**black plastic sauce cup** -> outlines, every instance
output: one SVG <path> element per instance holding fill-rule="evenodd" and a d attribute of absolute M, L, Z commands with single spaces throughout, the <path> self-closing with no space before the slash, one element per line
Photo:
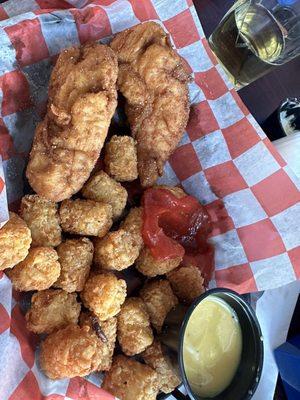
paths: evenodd
<path fill-rule="evenodd" d="M 231 290 L 218 288 L 207 291 L 196 299 L 191 306 L 178 305 L 167 315 L 160 338 L 161 342 L 168 348 L 169 352 L 174 354 L 177 366 L 188 396 L 184 396 L 177 388 L 171 395 L 180 400 L 186 399 L 197 400 L 247 400 L 251 399 L 258 385 L 260 379 L 263 363 L 263 340 L 260 327 L 254 311 L 248 303 L 237 293 Z M 218 297 L 227 303 L 236 313 L 239 321 L 242 333 L 242 351 L 241 360 L 236 373 L 230 385 L 220 394 L 212 398 L 207 398 L 201 397 L 193 392 L 189 384 L 185 371 L 183 359 L 183 347 L 185 331 L 190 317 L 197 305 L 209 296 Z M 158 399 L 167 399 L 167 395 L 161 395 Z"/>

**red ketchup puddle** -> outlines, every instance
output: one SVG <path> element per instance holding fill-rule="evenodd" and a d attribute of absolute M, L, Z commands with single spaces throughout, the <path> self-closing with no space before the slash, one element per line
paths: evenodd
<path fill-rule="evenodd" d="M 195 265 L 200 269 L 206 286 L 211 279 L 214 268 L 214 248 L 207 242 L 207 238 L 212 229 L 212 223 L 210 217 L 205 208 L 200 204 L 196 198 L 187 195 L 179 199 L 167 189 L 155 188 L 145 190 L 142 200 L 143 210 L 143 223 L 142 234 L 144 242 L 151 252 L 154 258 L 164 260 L 179 257 L 183 257 L 182 265 Z"/>

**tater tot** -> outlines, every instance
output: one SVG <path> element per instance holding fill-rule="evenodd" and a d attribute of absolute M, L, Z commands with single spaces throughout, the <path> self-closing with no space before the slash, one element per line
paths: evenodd
<path fill-rule="evenodd" d="M 119 231 L 110 232 L 102 239 L 95 240 L 95 249 L 94 260 L 95 264 L 103 269 L 110 270 L 122 270 L 131 266 L 139 255 L 139 249 L 135 244 L 131 234 L 126 231 L 122 229 L 117 230 Z"/>
<path fill-rule="evenodd" d="M 181 381 L 172 365 L 171 361 L 169 357 L 163 349 L 161 343 L 156 339 L 151 346 L 147 348 L 141 356 L 148 365 L 155 370 L 158 375 L 158 381 L 160 390 L 165 393 L 169 393 L 173 391 L 179 385 Z"/>
<path fill-rule="evenodd" d="M 49 247 L 36 247 L 30 249 L 28 256 L 21 262 L 15 266 L 12 270 L 8 271 L 8 275 L 15 289 L 21 291 L 41 290 L 48 289 L 56 281 L 60 274 L 60 265 L 58 261 L 58 256 L 56 251 Z"/>
<path fill-rule="evenodd" d="M 110 204 L 112 207 L 112 214 L 114 220 L 118 219 L 122 214 L 125 208 L 127 200 L 128 195 L 126 189 L 118 182 L 113 179 L 107 174 L 103 171 L 99 171 L 89 179 L 82 189 L 82 194 L 85 198 Z"/>
<path fill-rule="evenodd" d="M 112 367 L 105 376 L 102 388 L 121 400 L 155 400 L 158 393 L 158 379 L 157 374 L 151 367 L 129 358 L 122 355 L 119 355 L 114 358 Z"/>
<path fill-rule="evenodd" d="M 112 317 L 106 321 L 100 322 L 97 317 L 93 316 L 89 313 L 81 313 L 80 320 L 80 326 L 88 326 L 90 329 L 90 333 L 95 339 L 97 343 L 97 351 L 94 358 L 94 362 L 96 366 L 96 371 L 106 371 L 110 369 L 112 362 L 113 353 L 114 351 L 117 333 L 117 321 L 116 317 Z"/>
<path fill-rule="evenodd" d="M 131 234 L 135 244 L 140 252 L 141 248 L 143 247 L 142 228 L 143 221 L 142 216 L 142 207 L 138 207 L 140 208 L 132 208 L 127 216 L 121 225 L 121 228 L 125 230 Z"/>
<path fill-rule="evenodd" d="M 68 325 L 67 327 L 52 333 L 42 342 L 40 354 L 40 365 L 45 374 L 51 379 L 57 379 L 70 378 L 78 376 L 85 376 L 96 370 L 96 363 L 94 362 L 97 350 L 97 343 L 95 339 L 90 333 L 90 328 L 85 326 L 81 328 L 77 325 Z"/>
<path fill-rule="evenodd" d="M 126 300 L 122 306 L 120 312 L 117 317 L 118 323 L 118 340 L 124 354 L 131 356 L 138 354 L 144 351 L 147 347 L 151 345 L 153 341 L 153 333 L 150 324 L 150 319 L 145 305 L 142 299 L 135 297 L 126 299 Z"/>
<path fill-rule="evenodd" d="M 32 246 L 51 246 L 55 247 L 59 245 L 61 241 L 61 229 L 59 224 L 58 207 L 56 203 L 42 198 L 37 195 L 25 195 L 22 199 L 21 203 L 20 214 L 27 224 L 31 231 L 32 239 Z"/>
<path fill-rule="evenodd" d="M 61 272 L 59 277 L 53 286 L 63 289 L 68 292 L 81 291 L 89 274 L 93 258 L 93 250 L 94 248 L 92 242 L 87 238 L 81 238 L 77 239 L 68 239 L 62 243 L 57 247 L 57 251 L 61 268 Z"/>
<path fill-rule="evenodd" d="M 151 251 L 146 247 L 144 247 L 141 252 L 136 262 L 136 268 L 144 275 L 150 277 L 154 277 L 158 275 L 162 275 L 178 267 L 182 260 L 182 257 L 178 257 L 164 260 L 165 259 L 157 259 L 153 257 Z"/>
<path fill-rule="evenodd" d="M 171 288 L 170 283 L 166 280 L 158 280 L 156 281 L 151 281 L 145 284 L 145 286 L 141 289 L 140 294 L 141 297 L 145 303 L 150 317 L 150 321 L 157 331 L 160 332 L 165 319 L 170 310 L 178 303 L 178 301 Z"/>
<path fill-rule="evenodd" d="M 157 189 L 163 189 L 167 190 L 172 193 L 172 194 L 178 198 L 181 198 L 187 196 L 187 195 L 184 191 L 184 190 L 180 188 L 175 186 L 161 185 L 155 185 L 154 188 Z"/>
<path fill-rule="evenodd" d="M 169 281 L 174 292 L 181 302 L 190 303 L 205 291 L 204 284 L 204 280 L 199 269 L 195 266 L 183 266 L 168 273 L 167 278 Z"/>
<path fill-rule="evenodd" d="M 87 200 L 75 199 L 77 200 L 64 200 L 61 204 L 60 211 L 59 211 L 62 229 L 66 232 L 79 235 L 103 237 L 108 232 L 112 225 L 112 208 L 110 204 L 103 203 Z"/>
<path fill-rule="evenodd" d="M 105 145 L 105 156 L 104 160 L 105 164 L 106 172 L 115 179 L 120 182 L 131 181 L 135 180 L 138 176 L 137 163 L 137 158 L 136 147 L 135 142 L 133 138 L 129 136 L 118 136 L 114 135 L 109 142 Z"/>
<path fill-rule="evenodd" d="M 98 317 L 100 321 L 104 321 L 116 315 L 120 310 L 121 306 L 125 300 L 126 296 L 126 283 L 123 279 L 119 279 L 114 275 L 110 273 L 101 273 L 103 274 L 92 275 L 86 282 L 83 290 L 81 293 L 81 297 L 85 306 L 91 310 Z"/>
<path fill-rule="evenodd" d="M 30 230 L 25 222 L 16 214 L 10 211 L 9 216 L 9 220 L 0 230 L 0 270 L 13 267 L 24 259 L 28 254 L 28 253 L 32 239 Z"/>
<path fill-rule="evenodd" d="M 48 289 L 36 293 L 32 296 L 31 303 L 31 307 L 26 314 L 27 328 L 31 331 L 39 334 L 44 333 L 50 333 L 56 330 L 63 328 L 72 323 L 77 325 L 81 307 L 76 298 L 76 294 L 70 294 L 62 290 Z"/>

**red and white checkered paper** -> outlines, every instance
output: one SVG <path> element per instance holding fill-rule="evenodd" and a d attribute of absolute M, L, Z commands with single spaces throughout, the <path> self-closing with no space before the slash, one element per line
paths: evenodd
<path fill-rule="evenodd" d="M 189 123 L 181 143 L 165 167 L 165 175 L 160 181 L 180 185 L 207 206 L 214 222 L 214 229 L 210 239 L 215 246 L 215 284 L 235 289 L 239 292 L 250 292 L 278 287 L 300 278 L 300 224 L 299 183 L 266 137 L 229 82 L 211 52 L 191 0 L 21 0 L 12 0 L 0 5 L 0 155 L 2 159 L 0 163 L 0 221 L 7 220 L 6 193 L 11 207 L 16 207 L 23 191 L 23 176 L 26 156 L 30 149 L 35 126 L 43 114 L 47 98 L 47 86 L 52 66 L 57 54 L 64 48 L 94 40 L 106 39 L 117 32 L 147 20 L 157 20 L 170 33 L 173 43 L 187 63 L 194 80 L 190 85 L 191 113 Z M 46 378 L 39 369 L 36 354 L 37 337 L 26 330 L 17 295 L 12 293 L 11 284 L 4 274 L 0 280 L 0 400 L 59 400 L 63 399 L 84 400 L 108 400 L 114 398 L 100 389 L 101 378 L 97 374 L 90 377 L 52 381 Z"/>

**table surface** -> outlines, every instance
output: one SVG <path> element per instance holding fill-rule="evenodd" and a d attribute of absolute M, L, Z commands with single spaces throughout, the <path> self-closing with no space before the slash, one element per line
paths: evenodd
<path fill-rule="evenodd" d="M 299 57 L 280 67 L 275 71 L 261 78 L 247 87 L 240 90 L 239 94 L 250 111 L 259 123 L 262 123 L 280 104 L 284 100 L 288 97 L 300 97 L 300 81 L 299 77 L 300 65 L 300 57 Z M 204 30 L 207 37 L 211 34 L 218 24 L 221 19 L 225 14 L 234 2 L 234 0 L 194 0 L 194 4 L 196 8 Z"/>

